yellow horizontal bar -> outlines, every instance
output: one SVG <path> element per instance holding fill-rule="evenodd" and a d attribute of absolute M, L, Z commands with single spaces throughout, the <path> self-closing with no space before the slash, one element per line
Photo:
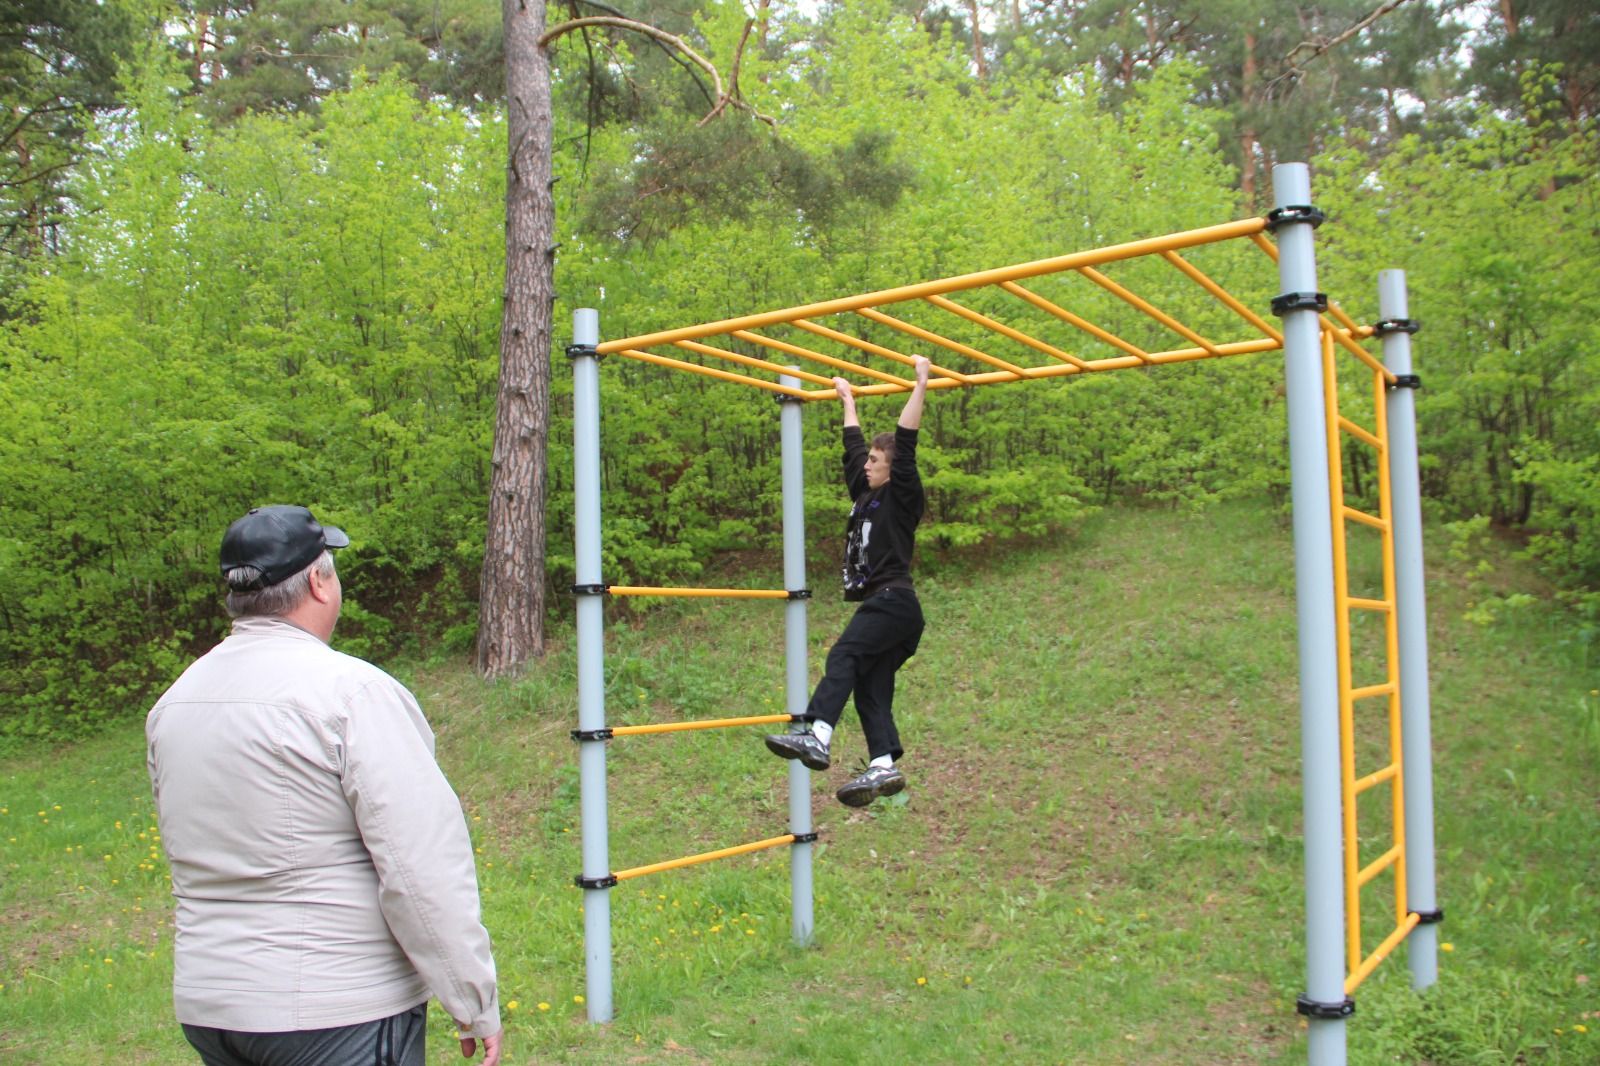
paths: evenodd
<path fill-rule="evenodd" d="M 1367 776 L 1353 782 L 1353 790 L 1357 795 L 1368 789 L 1396 777 L 1400 767 L 1398 763 L 1391 764 Z"/>
<path fill-rule="evenodd" d="M 721 349 L 694 341 L 679 341 L 675 346 L 711 357 L 724 360 L 755 369 L 763 370 L 777 374 L 785 374 L 820 385 L 831 386 L 831 379 L 800 369 L 794 369 L 764 360 Z"/>
<path fill-rule="evenodd" d="M 1380 455 L 1385 451 L 1382 441 L 1374 434 L 1342 415 L 1338 419 L 1341 429 L 1379 451 Z"/>
<path fill-rule="evenodd" d="M 1361 870 L 1357 877 L 1358 886 L 1366 884 L 1401 858 L 1403 854 L 1403 848 L 1400 844 L 1395 846 Z"/>
<path fill-rule="evenodd" d="M 1280 345 L 1268 337 L 1255 340 L 1218 345 L 1218 351 L 1214 354 L 1198 348 L 1176 350 L 1152 354 L 1144 358 L 1119 357 L 1090 361 L 1087 371 L 1106 371 L 1146 365 L 1184 362 L 1208 358 L 1252 354 L 1279 349 Z M 991 372 L 967 376 L 965 381 L 930 381 L 929 389 L 956 387 L 962 384 L 977 385 L 1014 382 L 1022 379 L 1008 372 Z M 1085 372 L 1074 366 L 1057 364 L 1027 370 L 1028 379 L 1061 377 Z M 854 389 L 855 396 L 883 395 L 903 391 L 895 387 L 865 386 Z M 806 392 L 802 397 L 809 400 L 820 400 L 835 396 L 835 392 Z"/>
<path fill-rule="evenodd" d="M 1350 694 L 1352 701 L 1375 696 L 1392 694 L 1395 690 L 1395 686 L 1392 682 L 1383 684 L 1352 689 Z"/>
<path fill-rule="evenodd" d="M 1387 530 L 1388 524 L 1385 520 L 1354 508 L 1346 506 L 1342 510 L 1344 517 L 1362 524 L 1381 530 Z"/>
<path fill-rule="evenodd" d="M 795 834 L 786 834 L 779 837 L 672 860 L 615 872 L 613 876 L 619 881 L 723 858 L 731 857 L 795 842 Z"/>
<path fill-rule="evenodd" d="M 938 334 L 871 308 L 860 308 L 856 313 L 869 319 L 917 338 L 980 361 L 1020 376 L 1026 376 L 1027 371 L 1020 366 L 987 354 L 960 342 L 943 337 Z"/>
<path fill-rule="evenodd" d="M 802 319 L 795 319 L 789 325 L 858 349 L 868 353 L 882 356 L 909 366 L 914 365 L 914 357 Z M 967 375 L 935 364 L 930 364 L 930 372 L 963 383 L 969 380 Z M 864 367 L 859 367 L 860 372 L 890 380 L 900 380 Z"/>
<path fill-rule="evenodd" d="M 611 731 L 613 736 L 640 735 L 734 727 L 740 726 L 795 721 L 798 717 L 788 714 L 773 714 L 720 719 L 672 722 L 634 726 L 614 727 Z"/>
<path fill-rule="evenodd" d="M 1013 282 L 1003 282 L 1001 288 L 1108 344 L 1126 352 L 1140 363 L 1147 361 L 1148 353 L 1127 341 L 1062 308 Z"/>
<path fill-rule="evenodd" d="M 1345 982 L 1345 992 L 1347 996 L 1351 995 L 1360 984 L 1406 937 L 1419 923 L 1419 915 L 1411 912 L 1380 945 L 1361 964 L 1356 971 L 1348 976 Z"/>
<path fill-rule="evenodd" d="M 1390 604 L 1385 601 L 1372 599 L 1351 597 L 1348 601 L 1348 607 L 1383 612 L 1387 612 L 1392 609 Z"/>
<path fill-rule="evenodd" d="M 765 390 L 799 398 L 806 398 L 807 394 L 801 389 L 714 368 L 707 367 L 681 360 L 660 356 L 630 348 L 616 350 L 610 353 L 679 370 L 683 370 L 722 380 L 760 388 Z"/>
<path fill-rule="evenodd" d="M 1134 293 L 1092 268 L 1084 267 L 1077 272 L 1137 309 L 1211 353 L 1216 354 L 1214 345 L 1203 337 Z"/>
<path fill-rule="evenodd" d="M 684 588 L 633 586 L 609 586 L 607 591 L 614 596 L 639 596 L 723 598 L 748 599 L 789 599 L 789 592 L 784 590 L 735 589 L 719 588 Z"/>
<path fill-rule="evenodd" d="M 793 344 L 748 331 L 741 330 L 732 332 L 731 336 L 826 365 L 835 369 L 855 371 L 875 378 L 881 381 L 902 385 L 904 389 L 909 390 L 914 387 L 914 382 Z M 831 387 L 831 380 L 808 375 L 801 375 L 808 379 Z"/>
<path fill-rule="evenodd" d="M 998 322 L 958 304 L 942 296 L 933 295 L 925 298 L 927 302 L 962 317 L 991 331 L 999 333 L 1049 356 L 1076 366 L 1082 369 L 1088 364 L 1078 357 L 1038 340 L 1027 334 Z"/>
<path fill-rule="evenodd" d="M 1214 297 L 1229 307 L 1265 334 L 1282 344 L 1282 333 L 1241 302 L 1225 289 L 1176 253 L 1171 251 L 1164 251 L 1161 256 L 1203 287 Z"/>
<path fill-rule="evenodd" d="M 859 295 L 600 343 L 596 352 L 605 354 L 727 333 L 737 329 L 754 329 L 798 319 L 850 312 L 865 308 L 1051 274 L 1073 269 L 1259 234 L 1266 226 L 1265 218 L 1256 217 L 1052 258 Z"/>

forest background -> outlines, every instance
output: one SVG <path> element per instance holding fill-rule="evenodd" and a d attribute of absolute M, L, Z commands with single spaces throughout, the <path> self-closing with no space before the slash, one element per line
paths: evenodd
<path fill-rule="evenodd" d="M 1270 204 L 1270 165 L 1306 159 L 1327 223 L 1317 232 L 1322 285 L 1364 322 L 1376 321 L 1375 272 L 1407 270 L 1417 339 L 1423 483 L 1432 521 L 1514 537 L 1543 565 L 1591 645 L 1600 633 L 1600 216 L 1597 200 L 1600 11 L 1582 0 L 1351 0 L 862 2 L 801 5 L 686 1 L 631 5 L 621 13 L 676 35 L 733 80 L 740 106 L 721 108 L 682 53 L 613 26 L 569 34 L 554 43 L 557 352 L 573 307 L 598 306 L 603 336 L 619 336 L 1018 262 L 1259 214 Z M 501 326 L 507 150 L 500 10 L 472 0 L 4 0 L 0 29 L 0 744 L 80 735 L 145 710 L 155 692 L 226 629 L 213 566 L 221 529 L 257 502 L 300 502 L 351 533 L 340 647 L 372 657 L 467 655 L 476 635 Z M 1097 508 L 1130 502 L 1184 508 L 1240 496 L 1286 505 L 1281 356 L 1271 355 L 936 396 L 924 428 L 930 515 L 922 541 L 932 554 L 1056 532 Z M 773 551 L 778 541 L 778 419 L 767 395 L 611 360 L 605 366 L 606 579 L 626 583 L 682 582 L 735 553 Z M 548 603 L 570 584 L 570 389 L 556 365 L 549 430 Z M 808 528 L 814 540 L 836 537 L 836 406 L 807 407 Z M 1167 305 L 1181 317 L 1214 314 L 1197 289 Z M 1475 603 L 1481 620 L 1526 606 L 1524 596 Z M 551 5 L 551 23 L 611 8 Z M 862 412 L 887 424 L 894 400 Z"/>

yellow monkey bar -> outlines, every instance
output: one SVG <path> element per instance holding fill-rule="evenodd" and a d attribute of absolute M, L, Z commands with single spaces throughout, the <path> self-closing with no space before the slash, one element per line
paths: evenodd
<path fill-rule="evenodd" d="M 911 390 L 912 349 L 936 351 L 928 388 L 943 389 L 1019 381 L 1264 352 L 1283 347 L 1282 332 L 1178 252 L 1245 238 L 1276 261 L 1277 248 L 1262 236 L 1266 219 L 1249 219 L 933 281 L 603 342 L 595 347 L 599 354 L 612 354 L 805 400 L 834 399 L 831 376 L 772 361 L 777 355 L 836 374 L 857 374 L 870 380 L 853 388 L 857 395 L 883 395 Z M 1149 256 L 1160 258 L 1240 319 L 1252 336 L 1225 340 L 1209 337 L 1096 268 Z M 1184 340 L 1183 346 L 1153 351 L 1116 334 L 1020 283 L 1061 274 L 1074 274 L 1140 312 L 1143 319 Z M 1381 364 L 1357 343 L 1373 333 L 1331 303 L 1322 325 L 1335 342 L 1384 375 Z M 921 308 L 931 308 L 970 335 L 964 340 L 910 319 Z M 1081 334 L 1122 354 L 1092 358 L 1070 351 L 1068 339 Z M 981 291 L 1000 297 L 989 301 L 1007 310 L 982 312 L 951 298 L 951 294 Z M 971 340 L 972 326 L 991 338 L 989 343 L 1024 350 L 1026 362 Z M 871 328 L 878 336 L 900 335 L 904 349 L 859 335 Z M 1062 322 L 1074 329 L 1063 337 L 1039 337 L 1044 330 L 1057 331 Z M 889 370 L 863 361 L 870 356 L 889 363 Z M 780 327 L 791 331 L 787 339 L 767 332 Z M 799 386 L 780 382 L 783 374 L 799 380 Z M 749 352 L 730 350 L 741 343 Z"/>

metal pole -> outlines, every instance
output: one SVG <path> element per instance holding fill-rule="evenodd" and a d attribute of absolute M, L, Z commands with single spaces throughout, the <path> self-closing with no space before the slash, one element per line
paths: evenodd
<path fill-rule="evenodd" d="M 576 607 L 579 706 L 579 729 L 587 733 L 602 730 L 605 724 L 604 690 L 603 597 L 597 590 L 601 584 L 600 421 L 598 358 L 593 349 L 599 339 L 597 310 L 575 309 L 573 320 L 575 556 L 576 584 L 590 587 L 590 594 L 578 595 Z M 580 743 L 580 782 L 587 1012 L 590 1022 L 607 1022 L 613 1018 L 608 835 L 605 741 L 591 738 Z"/>
<path fill-rule="evenodd" d="M 781 396 L 781 440 L 784 573 L 785 588 L 792 593 L 805 588 L 805 554 L 801 401 Z M 785 707 L 790 715 L 804 714 L 808 695 L 807 604 L 805 598 L 790 598 L 785 606 Z M 792 936 L 798 946 L 810 945 L 813 935 L 813 844 L 808 841 L 791 844 Z M 798 759 L 788 761 L 790 832 L 801 838 L 812 834 L 810 772 Z M 783 374 L 779 383 L 799 387 L 801 380 Z"/>
<path fill-rule="evenodd" d="M 1305 163 L 1274 166 L 1273 179 L 1281 293 L 1273 307 L 1283 318 L 1292 491 L 1301 699 L 1307 967 L 1306 991 L 1298 1006 L 1308 1017 L 1308 1060 L 1311 1066 L 1344 1066 L 1346 1059 L 1344 1015 L 1350 1006 L 1344 992 L 1343 887 L 1337 669 L 1332 527 L 1318 303 L 1326 304 L 1317 290 L 1309 175 Z"/>
<path fill-rule="evenodd" d="M 1379 272 L 1379 305 L 1385 364 L 1400 380 L 1388 398 L 1389 461 L 1396 582 L 1396 614 L 1399 650 L 1406 846 L 1407 908 L 1424 919 L 1407 937 L 1407 954 L 1414 988 L 1421 990 L 1434 985 L 1438 975 L 1438 920 L 1443 917 L 1436 900 L 1430 706 L 1425 591 L 1415 400 L 1416 379 L 1412 375 L 1410 335 L 1417 327 L 1409 318 L 1405 272 L 1398 269 Z"/>

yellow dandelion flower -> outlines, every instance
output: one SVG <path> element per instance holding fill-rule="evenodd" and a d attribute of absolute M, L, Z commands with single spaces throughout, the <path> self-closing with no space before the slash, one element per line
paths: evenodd
<path fill-rule="evenodd" d="M 918 976 L 916 979 L 916 984 L 919 986 L 924 986 L 928 983 L 926 977 L 922 976 Z"/>
<path fill-rule="evenodd" d="M 585 999 L 583 995 L 579 994 L 573 996 L 573 1000 L 575 1004 L 581 1004 L 585 1003 Z"/>
<path fill-rule="evenodd" d="M 542 1001 L 538 1003 L 538 1009 L 541 1011 L 546 1011 L 550 1010 L 550 1003 Z"/>
<path fill-rule="evenodd" d="M 752 929 L 746 929 L 745 931 L 746 935 L 751 936 L 756 936 L 756 931 Z"/>
<path fill-rule="evenodd" d="M 1588 1033 L 1588 1027 L 1582 1024 L 1576 1024 L 1572 1027 L 1574 1032 L 1583 1033 Z"/>
<path fill-rule="evenodd" d="M 113 964 L 113 959 L 109 957 L 103 958 L 103 963 L 108 965 Z"/>
<path fill-rule="evenodd" d="M 63 808 L 58 804 L 52 805 L 52 809 L 59 812 Z"/>
<path fill-rule="evenodd" d="M 123 823 L 119 820 L 114 823 L 114 828 L 120 830 L 123 828 Z"/>
<path fill-rule="evenodd" d="M 1439 945 L 1441 951 L 1448 952 L 1453 952 L 1454 948 L 1453 943 L 1449 942 L 1444 942 Z"/>
<path fill-rule="evenodd" d="M 506 1005 L 507 1011 L 516 1011 L 520 1005 L 518 1000 L 511 1000 Z"/>
<path fill-rule="evenodd" d="M 111 861 L 113 857 L 109 854 L 106 854 L 102 856 L 104 861 Z"/>

